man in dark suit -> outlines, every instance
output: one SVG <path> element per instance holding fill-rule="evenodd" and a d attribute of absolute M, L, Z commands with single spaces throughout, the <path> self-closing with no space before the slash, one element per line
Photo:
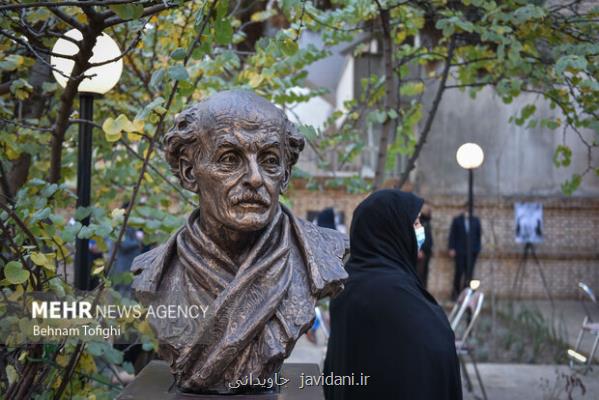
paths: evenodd
<path fill-rule="evenodd" d="M 449 254 L 455 261 L 455 271 L 453 284 L 452 299 L 456 300 L 460 293 L 469 283 L 472 278 L 477 257 L 481 249 L 481 226 L 479 218 L 475 216 L 468 218 L 468 210 L 466 206 L 464 212 L 453 219 L 450 230 L 449 239 Z M 468 235 L 470 235 L 471 241 L 471 265 L 468 267 L 468 258 L 467 245 Z"/>

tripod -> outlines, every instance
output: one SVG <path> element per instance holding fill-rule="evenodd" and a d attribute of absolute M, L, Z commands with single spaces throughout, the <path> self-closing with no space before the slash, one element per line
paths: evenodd
<path fill-rule="evenodd" d="M 533 243 L 527 242 L 525 245 L 523 254 L 522 255 L 520 261 L 512 287 L 512 293 L 513 297 L 517 297 L 521 294 L 522 290 L 526 266 L 528 261 L 529 255 L 531 256 L 536 265 L 542 280 L 543 285 L 547 296 L 551 303 L 552 308 L 554 308 L 554 302 L 550 291 L 543 271 L 542 266 L 536 254 L 535 248 Z"/>

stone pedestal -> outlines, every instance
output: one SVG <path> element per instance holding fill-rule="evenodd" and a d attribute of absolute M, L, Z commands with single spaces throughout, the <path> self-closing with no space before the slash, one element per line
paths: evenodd
<path fill-rule="evenodd" d="M 139 374 L 123 391 L 117 399 L 122 400 L 221 400 L 229 399 L 242 400 L 324 400 L 322 386 L 306 386 L 302 388 L 301 376 L 320 376 L 320 370 L 316 364 L 284 364 L 280 376 L 290 380 L 284 385 L 279 387 L 279 393 L 271 393 L 244 395 L 222 395 L 182 393 L 175 388 L 173 378 L 166 363 L 156 360 L 149 363 Z"/>

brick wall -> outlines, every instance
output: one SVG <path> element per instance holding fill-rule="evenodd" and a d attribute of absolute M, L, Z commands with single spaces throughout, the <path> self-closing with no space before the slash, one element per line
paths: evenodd
<path fill-rule="evenodd" d="M 523 245 L 514 243 L 515 227 L 513 205 L 515 201 L 534 201 L 544 203 L 544 243 L 536 246 L 536 251 L 553 298 L 573 298 L 577 296 L 576 282 L 583 280 L 599 293 L 599 199 L 583 198 L 480 198 L 476 199 L 475 214 L 481 219 L 483 234 L 483 249 L 476 265 L 475 275 L 489 291 L 493 290 L 500 297 L 512 296 L 512 285 L 523 254 Z M 437 297 L 443 299 L 449 296 L 453 274 L 453 262 L 447 255 L 448 232 L 452 217 L 460 213 L 464 198 L 457 196 L 435 196 L 426 200 L 433 206 L 434 256 L 430 265 L 429 290 Z M 349 230 L 353 210 L 366 195 L 347 194 L 344 190 L 312 191 L 295 188 L 290 194 L 293 210 L 298 216 L 305 217 L 309 211 L 316 211 L 331 207 L 344 212 Z M 526 265 L 520 296 L 528 298 L 542 298 L 546 297 L 540 274 L 535 263 L 531 259 Z"/>

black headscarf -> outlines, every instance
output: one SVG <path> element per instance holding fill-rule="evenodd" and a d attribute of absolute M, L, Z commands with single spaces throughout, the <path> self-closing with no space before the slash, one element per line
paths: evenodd
<path fill-rule="evenodd" d="M 335 217 L 335 216 L 333 208 L 326 208 L 320 212 L 317 219 L 317 225 L 321 227 L 332 229 L 336 230 Z"/>
<path fill-rule="evenodd" d="M 350 273 L 372 268 L 385 269 L 391 272 L 403 272 L 416 278 L 415 266 L 417 261 L 417 242 L 413 225 L 423 205 L 423 200 L 413 194 L 396 190 L 388 189 L 375 192 L 363 201 L 356 209 L 354 213 L 350 230 L 350 258 L 346 266 Z"/>
<path fill-rule="evenodd" d="M 455 347 L 454 336 L 444 312 L 434 299 L 422 286 L 416 274 L 417 244 L 413 225 L 424 201 L 412 194 L 394 190 L 381 190 L 369 196 L 355 210 L 350 231 L 350 258 L 346 265 L 349 276 L 345 289 L 339 296 L 331 301 L 331 331 L 325 364 L 325 374 L 354 375 L 357 382 L 362 375 L 369 375 L 367 385 L 347 385 L 325 386 L 326 400 L 370 399 L 419 400 L 458 400 L 462 398 L 460 373 Z"/>

